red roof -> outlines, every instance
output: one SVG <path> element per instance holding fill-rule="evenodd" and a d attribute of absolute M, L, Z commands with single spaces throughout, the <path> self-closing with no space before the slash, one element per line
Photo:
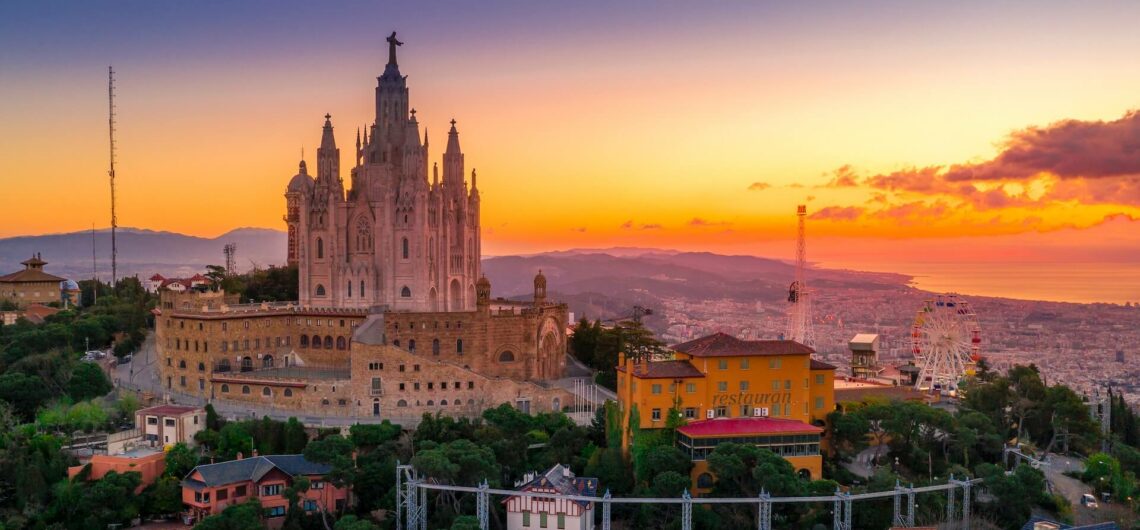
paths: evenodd
<path fill-rule="evenodd" d="M 153 281 L 161 281 L 166 279 L 161 275 L 157 273 L 156 273 L 148 280 Z"/>
<path fill-rule="evenodd" d="M 811 359 L 810 370 L 834 370 L 837 368 L 836 366 L 813 358 Z"/>
<path fill-rule="evenodd" d="M 816 353 L 813 349 L 805 345 L 789 340 L 765 340 L 745 341 L 718 331 L 718 333 L 673 346 L 673 350 L 697 357 L 744 356 L 790 355 Z"/>
<path fill-rule="evenodd" d="M 687 361 L 669 360 L 671 361 L 655 361 L 642 364 L 635 364 L 633 368 L 633 376 L 641 379 L 703 377 L 703 373 Z M 620 366 L 616 369 L 623 372 L 626 371 L 624 366 Z"/>
<path fill-rule="evenodd" d="M 138 413 L 146 415 L 169 416 L 177 416 L 198 410 L 198 407 L 174 405 L 161 405 L 138 410 Z"/>
<path fill-rule="evenodd" d="M 749 417 L 745 418 L 721 418 L 692 422 L 684 426 L 677 428 L 677 431 L 690 437 L 744 436 L 765 434 L 822 433 L 823 429 L 800 421 L 788 419 L 761 417 Z"/>

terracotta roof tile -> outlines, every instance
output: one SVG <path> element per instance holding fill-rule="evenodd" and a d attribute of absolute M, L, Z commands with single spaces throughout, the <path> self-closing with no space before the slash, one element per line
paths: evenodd
<path fill-rule="evenodd" d="M 638 378 L 647 379 L 670 378 L 704 377 L 704 374 L 689 362 L 681 360 L 672 360 L 670 361 L 655 361 L 640 365 L 635 365 L 633 369 L 633 375 Z M 617 370 L 624 372 L 626 368 L 618 366 Z"/>
<path fill-rule="evenodd" d="M 812 358 L 811 361 L 810 370 L 835 370 L 837 367 L 834 365 Z"/>
<path fill-rule="evenodd" d="M 697 357 L 744 356 L 783 355 L 810 354 L 815 352 L 812 348 L 789 340 L 763 340 L 745 341 L 721 332 L 673 346 L 673 350 Z"/>
<path fill-rule="evenodd" d="M 27 269 L 8 274 L 0 277 L 0 283 L 18 283 L 41 282 L 60 282 L 65 280 L 65 278 L 60 277 L 49 274 L 41 270 L 35 269 Z"/>

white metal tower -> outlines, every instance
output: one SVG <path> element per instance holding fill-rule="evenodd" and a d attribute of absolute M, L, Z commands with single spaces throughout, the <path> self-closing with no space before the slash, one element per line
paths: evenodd
<path fill-rule="evenodd" d="M 797 205 L 797 239 L 795 277 L 789 288 L 788 300 L 791 305 L 788 314 L 788 322 L 786 338 L 814 348 L 815 344 L 811 315 L 811 292 L 807 287 L 805 279 L 806 255 L 805 223 L 806 215 L 806 205 Z"/>
<path fill-rule="evenodd" d="M 108 73 L 109 119 L 109 139 L 110 163 L 108 172 L 110 180 L 111 202 L 111 261 L 112 271 L 111 286 L 114 290 L 117 280 L 117 253 L 116 238 L 117 220 L 115 208 L 115 141 L 114 137 L 115 127 L 114 82 L 114 75 L 113 68 L 109 66 Z"/>

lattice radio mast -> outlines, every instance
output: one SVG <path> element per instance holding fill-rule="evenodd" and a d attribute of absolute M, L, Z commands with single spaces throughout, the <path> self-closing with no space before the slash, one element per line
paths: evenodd
<path fill-rule="evenodd" d="M 229 243 L 223 246 L 223 250 L 225 257 L 225 265 L 227 274 L 232 275 L 236 274 L 236 243 Z"/>
<path fill-rule="evenodd" d="M 109 104 L 109 147 L 110 157 L 109 174 L 111 198 L 111 255 L 112 277 L 111 286 L 113 290 L 117 282 L 117 257 L 116 234 L 117 225 L 115 191 L 115 142 L 114 138 L 115 126 L 114 81 L 113 67 L 109 66 L 108 86 Z"/>
<path fill-rule="evenodd" d="M 789 288 L 788 300 L 792 305 L 788 314 L 788 326 L 786 338 L 814 348 L 815 343 L 811 317 L 811 292 L 808 288 L 805 280 L 806 254 L 805 222 L 806 214 L 806 205 L 797 205 L 797 239 L 795 277 Z"/>

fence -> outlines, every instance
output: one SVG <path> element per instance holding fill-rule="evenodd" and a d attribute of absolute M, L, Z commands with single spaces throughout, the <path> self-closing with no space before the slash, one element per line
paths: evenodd
<path fill-rule="evenodd" d="M 773 497 L 763 490 L 757 498 L 720 498 L 702 497 L 695 500 L 686 490 L 680 498 L 614 498 L 607 490 L 602 497 L 517 491 L 490 488 L 486 481 L 476 487 L 436 484 L 416 473 L 411 465 L 398 465 L 396 470 L 397 496 L 397 528 L 401 530 L 427 530 L 427 491 L 451 491 L 477 494 L 477 517 L 480 530 L 489 530 L 489 508 L 492 495 L 507 497 L 525 497 L 556 500 L 582 501 L 601 505 L 601 530 L 611 530 L 613 504 L 681 505 L 682 513 L 681 530 L 692 530 L 692 504 L 749 504 L 757 506 L 757 530 L 772 530 L 772 505 L 787 503 L 833 503 L 833 530 L 852 530 L 852 510 L 855 502 L 876 499 L 893 498 L 893 526 L 898 527 L 915 527 L 916 494 L 945 491 L 947 496 L 946 520 L 959 522 L 959 529 L 969 530 L 970 524 L 973 485 L 980 483 L 981 479 L 955 480 L 952 475 L 947 483 L 920 487 L 905 487 L 898 483 L 893 490 L 855 494 L 839 491 L 827 496 L 793 497 Z M 961 489 L 961 501 L 957 502 L 957 494 Z"/>

